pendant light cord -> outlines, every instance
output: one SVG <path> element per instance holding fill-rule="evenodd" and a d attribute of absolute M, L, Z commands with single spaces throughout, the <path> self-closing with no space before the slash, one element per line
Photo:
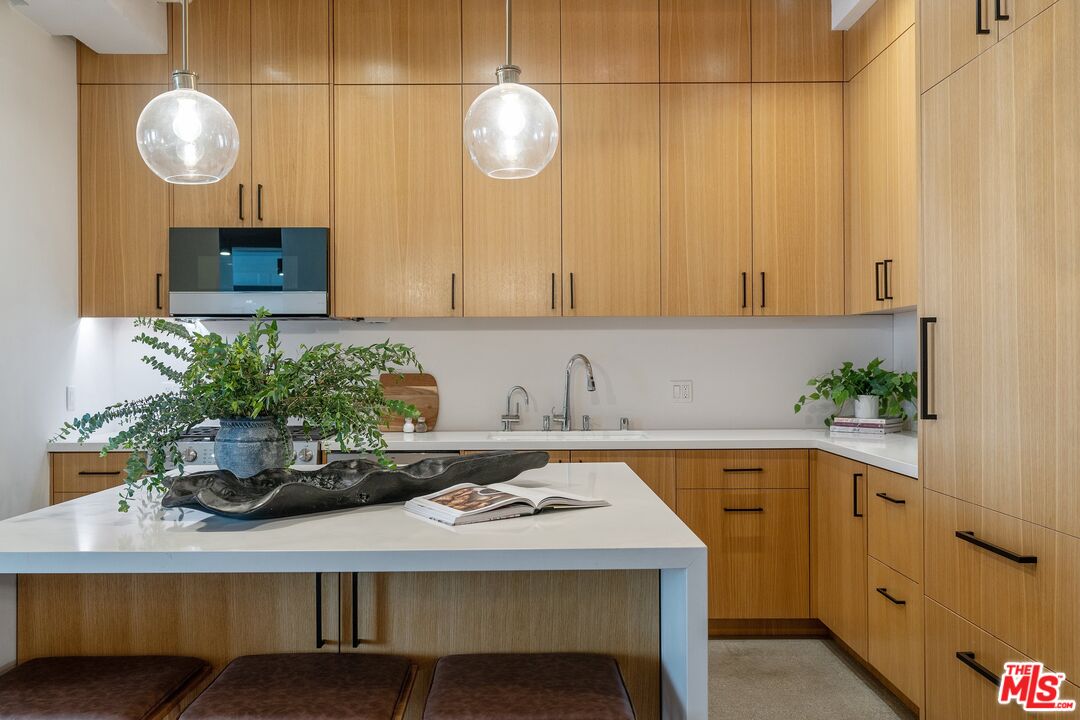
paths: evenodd
<path fill-rule="evenodd" d="M 181 55 L 181 70 L 186 73 L 189 72 L 188 63 L 188 0 L 181 0 L 181 28 L 182 32 Z"/>
<path fill-rule="evenodd" d="M 512 65 L 511 56 L 512 44 L 511 40 L 512 30 L 512 0 L 506 0 L 506 9 L 505 13 L 506 17 L 506 42 L 505 65 L 509 66 Z"/>

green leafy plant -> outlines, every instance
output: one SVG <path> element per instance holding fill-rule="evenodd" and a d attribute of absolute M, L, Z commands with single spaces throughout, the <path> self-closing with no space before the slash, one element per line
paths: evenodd
<path fill-rule="evenodd" d="M 199 333 L 176 321 L 140 318 L 135 326 L 147 329 L 132 340 L 156 352 L 141 359 L 175 385 L 174 389 L 137 400 L 119 402 L 63 424 L 56 440 L 76 435 L 81 442 L 103 427 L 116 423 L 124 428 L 108 439 L 102 453 L 123 448 L 133 451 L 127 465 L 120 509 L 125 512 L 137 488 L 163 492 L 167 461 L 171 461 L 182 474 L 184 464 L 176 445 L 180 437 L 194 426 L 209 419 L 238 418 L 272 418 L 285 438 L 290 417 L 302 422 L 305 431 L 319 430 L 324 438 L 334 437 L 342 446 L 369 451 L 386 464 L 386 444 L 377 426 L 387 414 L 413 414 L 414 406 L 385 397 L 378 374 L 420 365 L 411 347 L 387 342 L 362 347 L 331 343 L 301 347 L 296 357 L 286 357 L 281 349 L 278 323 L 261 308 L 247 330 L 230 341 L 215 332 Z"/>
<path fill-rule="evenodd" d="M 884 361 L 880 358 L 875 358 L 864 368 L 856 368 L 852 362 L 844 362 L 840 368 L 808 380 L 807 385 L 813 388 L 813 392 L 800 397 L 794 406 L 795 413 L 799 413 L 810 401 L 824 400 L 833 401 L 834 410 L 825 420 L 825 426 L 831 426 L 835 417 L 840 413 L 847 401 L 856 399 L 859 395 L 874 395 L 880 397 L 881 412 L 886 417 L 899 417 L 905 421 L 908 417 L 906 404 L 915 402 L 917 395 L 917 372 L 898 373 L 882 368 Z"/>

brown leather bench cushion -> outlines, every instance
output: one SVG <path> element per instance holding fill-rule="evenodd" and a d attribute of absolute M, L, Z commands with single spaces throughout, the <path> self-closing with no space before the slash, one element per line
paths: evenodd
<path fill-rule="evenodd" d="M 257 718 L 279 720 L 391 720 L 410 671 L 410 661 L 399 656 L 348 653 L 339 654 L 301 653 L 245 656 L 238 658 L 228 665 L 214 682 L 182 715 L 183 720 L 225 720 Z"/>
<path fill-rule="evenodd" d="M 633 720 L 634 713 L 617 664 L 613 658 L 599 655 L 559 653 L 555 654 L 485 654 L 449 656 L 440 659 L 436 666 L 424 714 L 424 720 L 480 720 L 514 718 L 518 720 Z"/>
<path fill-rule="evenodd" d="M 140 720 L 151 716 L 188 683 L 209 669 L 205 661 L 189 657 L 155 656 L 117 656 L 113 657 L 58 657 L 34 659 L 26 662 L 0 677 L 0 719 L 25 720 L 41 718 L 92 718 L 96 720 Z"/>

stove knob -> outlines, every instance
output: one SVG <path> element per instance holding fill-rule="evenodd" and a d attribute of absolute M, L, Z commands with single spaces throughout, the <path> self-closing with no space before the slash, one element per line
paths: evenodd
<path fill-rule="evenodd" d="M 183 460 L 187 463 L 191 463 L 196 461 L 198 457 L 198 453 L 195 449 L 191 448 L 186 448 L 182 453 Z"/>
<path fill-rule="evenodd" d="M 308 448 L 302 448 L 298 453 L 298 457 L 300 461 L 307 463 L 312 461 L 314 457 L 313 452 Z"/>

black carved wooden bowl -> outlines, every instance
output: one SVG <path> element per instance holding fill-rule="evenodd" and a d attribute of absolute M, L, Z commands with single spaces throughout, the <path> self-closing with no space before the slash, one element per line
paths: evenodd
<path fill-rule="evenodd" d="M 250 478 L 239 478 L 224 469 L 175 477 L 161 501 L 166 508 L 182 507 L 198 509 L 222 516 L 241 519 L 267 519 L 330 511 L 369 505 L 401 502 L 466 482 L 483 485 L 511 480 L 525 470 L 544 467 L 550 457 L 543 451 L 497 451 L 488 453 L 425 459 L 393 470 L 364 459 L 332 462 L 317 470 L 307 471 L 288 469 L 265 470 Z"/>

